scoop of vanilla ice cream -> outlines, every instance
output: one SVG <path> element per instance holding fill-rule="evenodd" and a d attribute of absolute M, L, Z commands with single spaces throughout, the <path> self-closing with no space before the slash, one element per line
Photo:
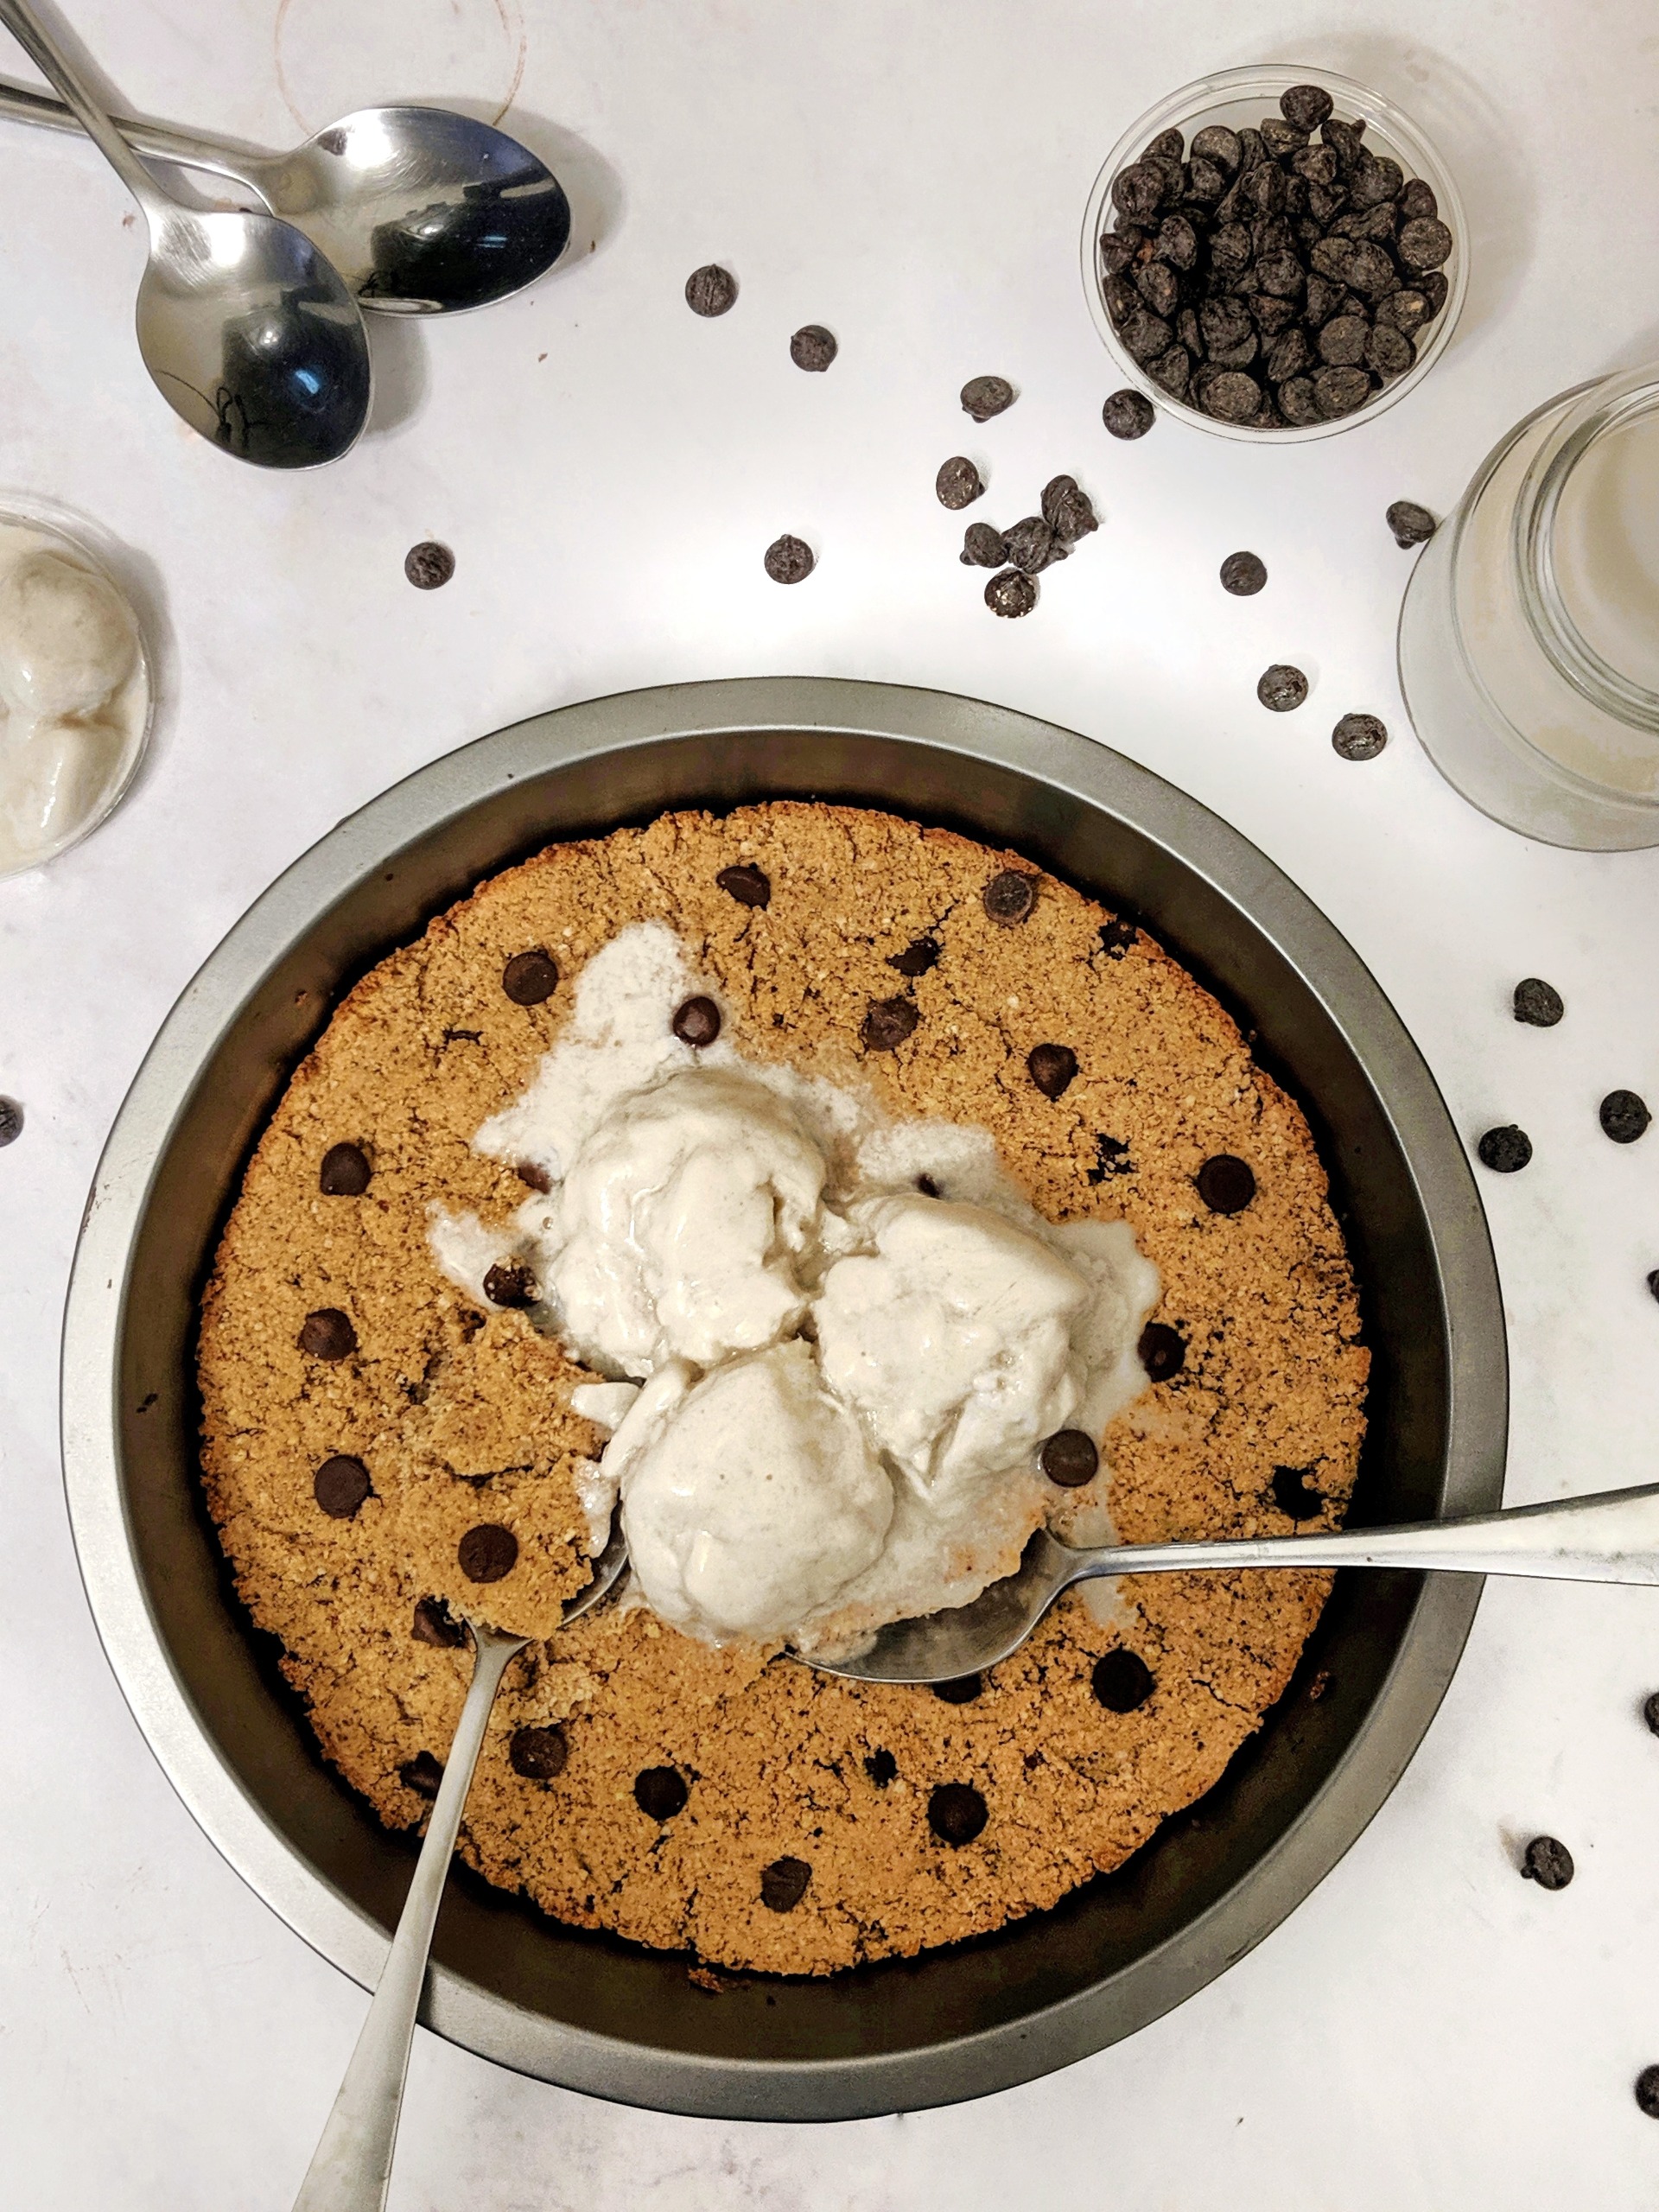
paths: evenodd
<path fill-rule="evenodd" d="M 137 633 L 130 610 L 107 580 L 54 550 L 41 548 L 19 558 L 0 581 L 0 690 L 16 710 L 41 717 L 88 715 L 103 706 L 130 672 L 137 653 Z"/>
<path fill-rule="evenodd" d="M 799 1339 L 732 1360 L 699 1381 L 683 1361 L 664 1366 L 645 1385 L 607 1448 L 602 1467 L 618 1477 L 633 1574 L 652 1609 L 670 1624 L 716 1642 L 740 1637 L 766 1640 L 785 1636 L 833 1603 L 878 1557 L 893 1514 L 893 1490 L 853 1414 L 825 1390 L 808 1344 Z"/>
<path fill-rule="evenodd" d="M 105 799 L 124 741 L 121 733 L 99 725 L 42 720 L 17 735 L 8 730 L 0 746 L 0 868 L 48 853 L 82 828 Z"/>

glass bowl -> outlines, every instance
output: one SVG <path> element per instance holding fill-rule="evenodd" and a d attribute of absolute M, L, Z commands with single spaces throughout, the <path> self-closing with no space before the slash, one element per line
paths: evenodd
<path fill-rule="evenodd" d="M 1103 342 L 1126 383 L 1144 394 L 1162 411 L 1212 434 L 1248 442 L 1287 443 L 1320 439 L 1372 420 L 1417 386 L 1445 350 L 1458 321 L 1467 289 L 1467 219 L 1456 184 L 1436 151 L 1415 124 L 1387 99 L 1336 73 L 1307 64 L 1240 67 L 1197 79 L 1148 110 L 1121 137 L 1103 164 L 1089 198 L 1080 245 L 1084 297 Z M 1442 313 L 1429 325 L 1413 367 L 1382 387 L 1366 404 L 1348 416 L 1304 426 L 1259 429 L 1222 421 L 1168 395 L 1123 347 L 1107 311 L 1098 241 L 1112 219 L 1111 181 L 1160 133 L 1173 126 L 1187 137 L 1207 124 L 1258 127 L 1263 115 L 1276 112 L 1281 93 L 1305 82 L 1320 85 L 1331 93 L 1340 120 L 1364 119 L 1366 147 L 1396 159 L 1408 178 L 1420 178 L 1430 184 L 1455 244 L 1444 269 L 1449 293 Z"/>

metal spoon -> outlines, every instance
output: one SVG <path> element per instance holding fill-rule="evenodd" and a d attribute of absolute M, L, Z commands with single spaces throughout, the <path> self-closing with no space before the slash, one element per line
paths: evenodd
<path fill-rule="evenodd" d="M 29 0 L 0 0 L 0 20 L 54 84 L 137 201 L 149 229 L 149 257 L 137 302 L 137 334 L 145 366 L 168 404 L 194 430 L 238 458 L 268 467 L 305 467 L 336 460 L 353 446 L 367 418 L 372 387 L 367 341 L 359 309 L 332 265 L 299 230 L 268 213 L 197 213 L 162 192 L 35 13 Z"/>
<path fill-rule="evenodd" d="M 389 314 L 453 313 L 494 302 L 531 284 L 556 262 L 569 241 L 571 210 L 556 177 L 521 143 L 492 126 L 442 108 L 402 105 L 359 110 L 316 134 L 292 151 L 277 155 L 146 122 L 115 118 L 117 130 L 139 153 L 215 173 L 243 185 L 271 211 L 304 232 L 332 263 L 364 308 Z M 0 116 L 73 132 L 79 127 L 68 108 L 29 88 L 0 79 Z"/>
<path fill-rule="evenodd" d="M 410 2056 L 436 1918 L 465 1805 L 492 1707 L 507 1666 L 530 1639 L 500 1633 L 467 1620 L 474 1647 L 474 1669 L 407 1897 L 371 2007 L 295 2205 L 293 2212 L 384 2212 Z M 563 1606 L 562 1627 L 592 1611 L 612 1590 L 628 1562 L 619 1516 L 588 1586 Z"/>
<path fill-rule="evenodd" d="M 924 1684 L 948 1681 L 983 1671 L 1019 1649 L 1066 1587 L 1097 1576 L 1179 1572 L 1370 1567 L 1637 1585 L 1659 1584 L 1659 1483 L 1452 1521 L 1287 1536 L 1081 1549 L 1065 1547 L 1044 1530 L 1031 1537 L 1019 1569 L 961 1608 L 885 1625 L 858 1656 L 835 1662 L 810 1660 L 822 1671 L 869 1681 Z"/>

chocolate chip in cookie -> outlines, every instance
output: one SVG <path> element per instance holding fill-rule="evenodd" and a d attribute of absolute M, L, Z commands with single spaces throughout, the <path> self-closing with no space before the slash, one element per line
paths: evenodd
<path fill-rule="evenodd" d="M 552 957 L 543 948 L 533 948 L 512 956 L 505 963 L 502 974 L 502 988 L 510 1001 L 526 1007 L 543 1002 L 554 991 L 558 982 L 558 969 Z"/>
<path fill-rule="evenodd" d="M 353 1142 L 343 1141 L 332 1146 L 323 1156 L 319 1173 L 319 1186 L 323 1196 L 359 1197 L 367 1188 L 372 1177 L 371 1163 L 362 1148 Z"/>
<path fill-rule="evenodd" d="M 1239 1213 L 1249 1206 L 1256 1193 L 1255 1173 L 1247 1162 L 1233 1155 L 1223 1154 L 1212 1156 L 1203 1163 L 1195 1179 L 1199 1196 L 1211 1211 L 1225 1217 Z"/>
<path fill-rule="evenodd" d="M 1120 961 L 1137 941 L 1139 931 L 1134 923 L 1122 917 L 1115 917 L 1100 927 L 1097 933 L 1102 950 L 1110 958 Z"/>
<path fill-rule="evenodd" d="M 467 1643 L 465 1626 L 453 1616 L 445 1600 L 429 1595 L 417 1600 L 413 1611 L 412 1634 L 416 1640 L 437 1649 L 461 1649 Z"/>
<path fill-rule="evenodd" d="M 896 1759 L 891 1751 L 884 1748 L 879 1748 L 865 1757 L 864 1766 L 867 1776 L 875 1788 L 884 1789 L 898 1777 L 898 1767 Z"/>
<path fill-rule="evenodd" d="M 1150 1697 L 1155 1685 L 1151 1671 L 1139 1656 L 1121 1645 L 1100 1656 L 1092 1670 L 1091 1681 L 1094 1696 L 1103 1708 L 1123 1715 L 1137 1709 Z"/>
<path fill-rule="evenodd" d="M 659 1823 L 667 1822 L 684 1808 L 689 1798 L 689 1787 L 683 1777 L 672 1766 L 663 1765 L 648 1768 L 637 1774 L 633 1785 L 633 1796 L 639 1809 L 650 1819 Z"/>
<path fill-rule="evenodd" d="M 1185 1362 L 1186 1343 L 1176 1329 L 1162 1322 L 1150 1322 L 1143 1328 L 1136 1347 L 1139 1359 L 1152 1382 L 1166 1381 L 1183 1370 Z"/>
<path fill-rule="evenodd" d="M 1096 1185 L 1108 1179 L 1133 1173 L 1135 1166 L 1126 1142 L 1107 1133 L 1096 1132 L 1095 1137 L 1096 1157 L 1096 1165 L 1084 1172 L 1087 1183 Z"/>
<path fill-rule="evenodd" d="M 1032 1081 L 1044 1096 L 1052 1100 L 1058 1100 L 1077 1076 L 1078 1065 L 1076 1054 L 1068 1046 L 1044 1042 L 1035 1046 L 1028 1055 L 1027 1065 Z"/>
<path fill-rule="evenodd" d="M 515 1163 L 513 1172 L 521 1183 L 532 1191 L 544 1194 L 550 1192 L 553 1187 L 553 1179 L 546 1168 L 537 1162 L 525 1160 Z"/>
<path fill-rule="evenodd" d="M 1272 1476 L 1272 1493 L 1279 1510 L 1295 1521 L 1316 1517 L 1323 1512 L 1325 1501 L 1319 1491 L 1309 1481 L 1313 1468 L 1275 1465 Z"/>
<path fill-rule="evenodd" d="M 1043 1474 L 1051 1482 L 1063 1488 L 1079 1488 L 1093 1479 L 1099 1468 L 1099 1451 L 1093 1439 L 1080 1429 L 1063 1429 L 1047 1438 L 1039 1450 L 1039 1463 Z"/>
<path fill-rule="evenodd" d="M 772 892 L 771 880 L 763 869 L 753 863 L 738 863 L 721 869 L 715 876 L 716 884 L 739 904 L 748 907 L 764 909 L 769 906 Z"/>
<path fill-rule="evenodd" d="M 335 1307 L 315 1310 L 307 1315 L 297 1339 L 299 1348 L 312 1357 L 332 1363 L 344 1359 L 357 1348 L 358 1340 L 354 1327 L 346 1314 Z"/>
<path fill-rule="evenodd" d="M 1038 889 L 1037 879 L 1019 870 L 1004 870 L 991 879 L 982 891 L 982 904 L 988 918 L 1002 926 L 1013 926 L 1026 920 L 1035 906 Z"/>
<path fill-rule="evenodd" d="M 503 1261 L 493 1263 L 483 1277 L 482 1288 L 486 1298 L 495 1306 L 508 1309 L 524 1309 L 537 1305 L 540 1294 L 536 1279 L 527 1266 L 517 1261 Z"/>
<path fill-rule="evenodd" d="M 524 1779 L 543 1782 L 554 1780 L 563 1772 L 569 1758 L 569 1743 L 564 1729 L 559 1724 L 521 1726 L 514 1732 L 509 1745 L 509 1763 L 513 1771 Z"/>
<path fill-rule="evenodd" d="M 931 971 L 940 959 L 942 948 L 935 939 L 925 936 L 914 940 L 900 952 L 888 956 L 887 963 L 904 976 L 913 979 Z"/>
<path fill-rule="evenodd" d="M 804 1898 L 812 1877 L 810 1864 L 798 1858 L 785 1855 L 775 1860 L 762 1870 L 760 1878 L 760 1901 L 766 1909 L 779 1914 L 791 1911 Z"/>
<path fill-rule="evenodd" d="M 474 1583 L 485 1584 L 499 1581 L 510 1573 L 516 1563 L 519 1549 L 517 1538 L 504 1525 L 486 1523 L 475 1525 L 463 1535 L 457 1548 L 457 1559 L 462 1573 Z"/>
<path fill-rule="evenodd" d="M 362 1460 L 352 1455 L 333 1455 L 319 1465 L 313 1478 L 314 1498 L 321 1510 L 330 1517 L 344 1520 L 353 1518 L 373 1490 L 369 1474 Z"/>
<path fill-rule="evenodd" d="M 975 1701 L 982 1695 L 984 1686 L 982 1675 L 975 1673 L 931 1685 L 934 1694 L 940 1700 L 954 1706 L 963 1706 Z"/>
<path fill-rule="evenodd" d="M 444 1770 L 442 1764 L 429 1751 L 423 1750 L 399 1766 L 397 1772 L 404 1787 L 428 1802 L 435 1800 L 442 1784 Z"/>
<path fill-rule="evenodd" d="M 910 1001 L 901 996 L 871 1001 L 861 1027 L 860 1040 L 865 1050 L 872 1052 L 893 1052 L 911 1036 L 918 1023 L 918 1011 Z"/>
<path fill-rule="evenodd" d="M 929 1796 L 928 1824 L 941 1841 L 958 1848 L 974 1840 L 986 1827 L 988 1815 L 985 1800 L 978 1789 L 969 1784 L 952 1783 L 938 1785 Z"/>
<path fill-rule="evenodd" d="M 720 1009 L 712 999 L 705 995 L 695 995 L 683 1001 L 673 1014 L 671 1027 L 676 1038 L 690 1046 L 700 1049 L 713 1044 L 720 1034 L 721 1021 Z"/>

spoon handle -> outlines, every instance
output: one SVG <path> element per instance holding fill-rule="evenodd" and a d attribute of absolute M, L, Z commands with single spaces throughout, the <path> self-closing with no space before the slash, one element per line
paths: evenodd
<path fill-rule="evenodd" d="M 161 193 L 73 61 L 38 19 L 29 0 L 0 0 L 0 22 L 10 32 L 43 74 L 56 86 L 81 128 L 92 137 L 149 217 L 172 203 Z"/>
<path fill-rule="evenodd" d="M 245 184 L 257 194 L 259 187 L 249 172 L 268 158 L 251 148 L 244 149 L 152 122 L 114 116 L 110 120 L 128 145 L 139 153 L 214 172 Z M 69 106 L 29 87 L 0 78 L 0 118 L 79 135 L 83 126 Z"/>
<path fill-rule="evenodd" d="M 1065 1579 L 1066 1585 L 1100 1575 L 1217 1569 L 1363 1566 L 1630 1585 L 1659 1585 L 1659 1483 L 1453 1520 L 1376 1529 L 1348 1529 L 1299 1535 L 1109 1548 L 1078 1552 Z"/>
<path fill-rule="evenodd" d="M 494 1698 L 507 1665 L 526 1642 L 472 1625 L 475 1655 L 473 1676 L 404 1909 L 368 2014 L 293 2212 L 381 2212 L 385 2202 L 412 2039 L 435 1925 L 463 1810 Z"/>

